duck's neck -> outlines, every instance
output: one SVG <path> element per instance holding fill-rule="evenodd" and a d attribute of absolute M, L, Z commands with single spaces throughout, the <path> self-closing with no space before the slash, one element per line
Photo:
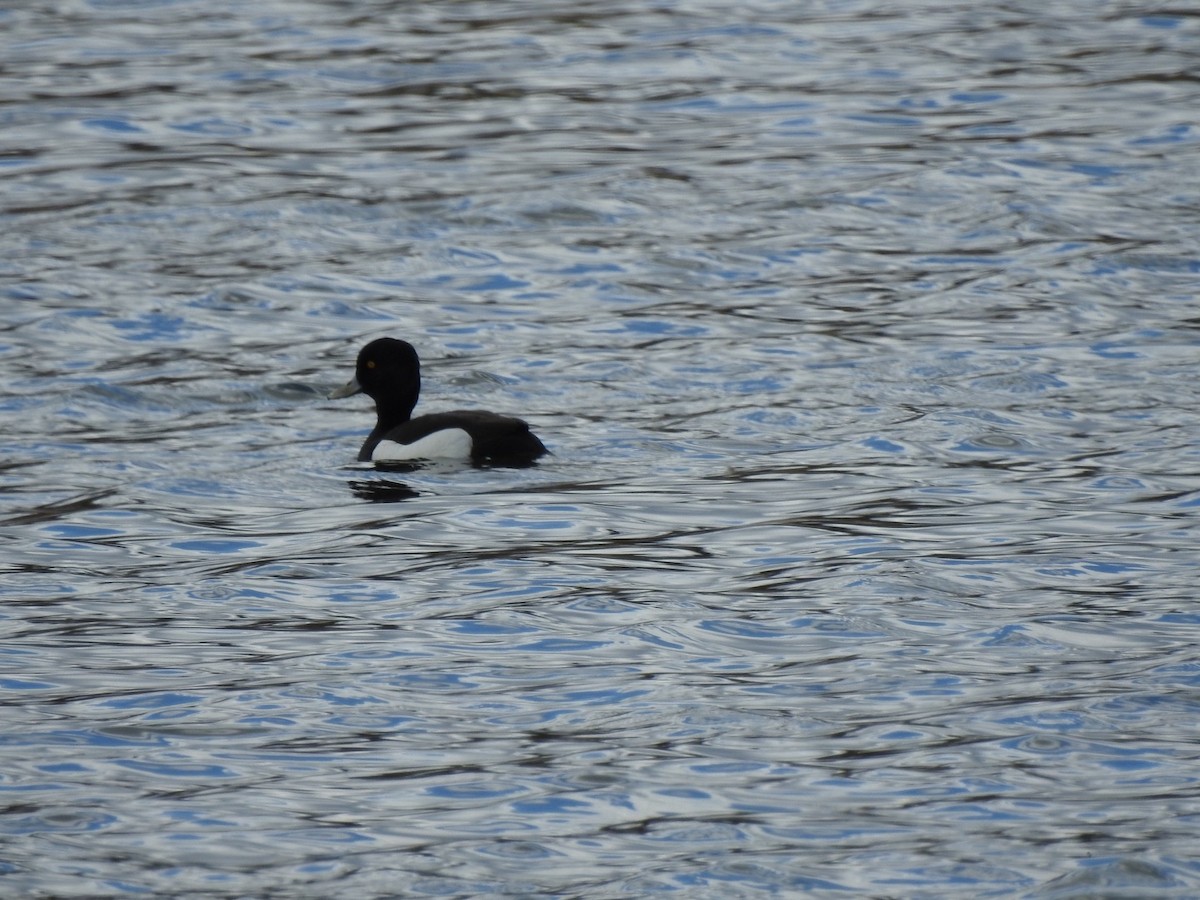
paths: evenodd
<path fill-rule="evenodd" d="M 359 461 L 369 461 L 376 446 L 388 432 L 410 420 L 413 409 L 418 401 L 419 385 L 408 394 L 398 397 L 376 399 L 377 423 L 360 450 Z"/>

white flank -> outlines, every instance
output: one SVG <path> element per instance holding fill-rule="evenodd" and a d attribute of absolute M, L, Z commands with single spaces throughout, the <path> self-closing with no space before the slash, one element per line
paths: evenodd
<path fill-rule="evenodd" d="M 472 439 L 464 429 L 451 428 L 437 431 L 410 444 L 404 444 L 393 441 L 382 440 L 373 450 L 372 461 L 391 461 L 450 458 L 465 459 L 471 455 Z"/>

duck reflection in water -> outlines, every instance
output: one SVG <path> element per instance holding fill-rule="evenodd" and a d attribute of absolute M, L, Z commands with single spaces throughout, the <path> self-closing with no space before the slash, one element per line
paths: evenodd
<path fill-rule="evenodd" d="M 387 503 L 400 502 L 420 496 L 420 492 L 401 481 L 353 479 L 347 483 L 353 495 L 361 499 L 378 503 Z"/>

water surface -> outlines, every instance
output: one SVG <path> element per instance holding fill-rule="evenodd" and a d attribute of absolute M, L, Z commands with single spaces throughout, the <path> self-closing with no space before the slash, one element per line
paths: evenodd
<path fill-rule="evenodd" d="M 1200 507 L 1197 126 L 1200 17 L 1178 3 L 748 3 L 391 3 L 46 1 L 1 12 L 0 303 L 3 426 L 0 890 L 14 896 L 545 896 L 1196 897 L 1200 811 L 1197 511 Z M 381 471 L 352 462 L 372 416 L 366 400 L 324 400 L 349 374 L 358 345 L 386 333 L 413 341 L 426 361 L 422 409 L 480 406 L 525 416 L 554 452 L 536 468 Z"/>

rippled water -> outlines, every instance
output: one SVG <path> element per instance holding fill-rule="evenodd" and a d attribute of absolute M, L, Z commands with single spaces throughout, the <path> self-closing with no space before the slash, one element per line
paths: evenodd
<path fill-rule="evenodd" d="M 552 3 L 31 0 L 0 12 L 0 362 L 3 420 L 0 892 L 8 896 L 569 896 L 1159 897 L 1200 895 L 1200 611 L 1197 607 L 1200 207 L 1200 16 L 1186 4 L 1095 2 Z M 423 409 L 477 405 L 526 416 L 555 454 L 532 470 L 433 468 L 385 473 L 352 462 L 372 418 L 367 402 L 322 399 L 348 376 L 359 344 L 386 333 L 414 341 L 427 363 Z"/>

